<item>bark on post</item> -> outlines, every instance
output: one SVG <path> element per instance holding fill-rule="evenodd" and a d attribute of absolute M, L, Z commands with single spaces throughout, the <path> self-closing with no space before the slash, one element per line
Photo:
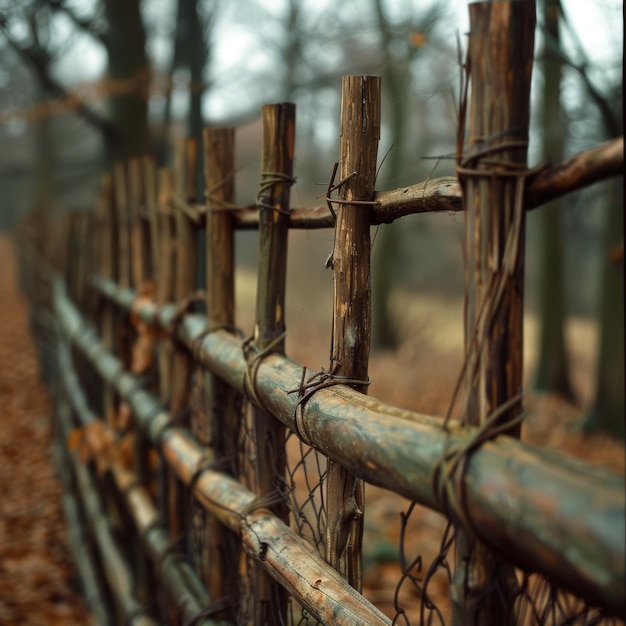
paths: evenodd
<path fill-rule="evenodd" d="M 131 286 L 130 261 L 130 236 L 129 221 L 127 180 L 125 163 L 118 162 L 114 164 L 113 172 L 113 176 L 115 203 L 117 218 L 119 273 L 119 284 L 123 287 Z"/>
<path fill-rule="evenodd" d="M 130 238 L 133 282 L 138 288 L 148 280 L 149 272 L 149 254 L 148 231 L 144 208 L 145 202 L 145 188 L 140 158 L 132 158 L 129 162 L 128 167 L 131 229 Z"/>
<path fill-rule="evenodd" d="M 186 299 L 193 293 L 195 287 L 197 261 L 196 238 L 192 223 L 189 218 L 178 205 L 187 203 L 195 197 L 195 171 L 196 149 L 194 141 L 182 139 L 176 144 L 173 193 L 173 206 L 169 207 L 173 214 L 170 225 L 174 228 L 169 232 L 174 263 L 171 273 L 173 280 L 172 291 L 173 299 L 179 306 L 184 305 Z M 169 349 L 171 355 L 170 366 L 170 410 L 176 419 L 180 420 L 188 406 L 188 398 L 190 391 L 191 356 L 187 350 L 171 342 Z M 167 498 L 169 529 L 171 537 L 175 539 L 181 536 L 185 529 L 186 516 L 188 512 L 185 493 L 182 485 L 173 472 L 167 472 Z"/>
<path fill-rule="evenodd" d="M 131 246 L 131 272 L 139 297 L 154 301 L 154 268 L 151 253 L 152 247 L 156 245 L 157 233 L 151 230 L 151 220 L 156 220 L 155 193 L 155 169 L 148 165 L 149 159 L 132 158 L 128 163 Z M 136 317 L 131 316 L 133 336 L 131 370 L 136 376 L 149 377 L 154 373 L 155 333 L 144 321 Z M 133 563 L 137 576 L 137 587 L 136 592 L 143 604 L 156 614 L 158 610 L 157 599 L 153 593 L 154 586 L 156 581 L 148 553 L 142 543 L 134 543 L 133 548 Z M 134 453 L 133 466 L 142 489 L 154 486 L 154 478 L 149 459 L 151 446 L 146 434 L 133 421 Z"/>
<path fill-rule="evenodd" d="M 116 225 L 118 242 L 117 253 L 119 260 L 119 273 L 118 280 L 121 287 L 134 287 L 132 272 L 131 229 L 131 218 L 129 200 L 128 173 L 126 163 L 119 162 L 114 165 L 113 178 L 116 218 Z M 116 316 L 114 323 L 115 340 L 115 351 L 120 354 L 125 367 L 130 367 L 132 334 L 126 316 Z M 115 408 L 116 414 L 115 418 L 117 430 L 124 430 L 124 426 L 119 404 L 117 402 Z"/>
<path fill-rule="evenodd" d="M 174 191 L 172 170 L 161 167 L 158 178 L 158 221 L 160 258 L 159 263 L 159 281 L 156 287 L 157 304 L 167 301 L 176 301 L 175 276 L 177 260 L 176 253 L 176 229 L 172 206 Z M 174 540 L 179 537 L 183 527 L 180 511 L 181 506 L 181 488 L 175 476 L 165 465 L 161 464 L 158 475 L 160 508 L 166 520 L 170 535 Z M 158 381 L 159 395 L 166 406 L 171 407 L 174 390 L 173 378 L 174 364 L 174 348 L 171 339 L 162 336 L 158 348 Z M 173 613 L 170 617 L 175 622 Z"/>
<path fill-rule="evenodd" d="M 174 300 L 181 305 L 194 293 L 196 283 L 197 255 L 197 234 L 191 218 L 177 205 L 174 209 L 175 243 Z M 197 145 L 194 139 L 182 139 L 177 143 L 175 153 L 174 188 L 177 204 L 188 205 L 194 200 L 196 193 L 196 175 Z M 190 381 L 191 363 L 190 354 L 185 350 L 176 349 L 174 353 L 174 366 L 172 372 L 172 388 L 171 409 L 175 414 L 187 407 Z"/>
<path fill-rule="evenodd" d="M 158 175 L 158 229 L 159 251 L 158 282 L 156 286 L 156 299 L 158 304 L 174 300 L 174 274 L 175 260 L 174 227 L 170 204 L 172 197 L 172 173 L 170 169 L 160 168 Z M 159 346 L 159 392 L 165 403 L 169 404 L 171 393 L 171 370 L 172 348 L 170 341 L 162 340 Z"/>
<path fill-rule="evenodd" d="M 234 253 L 234 222 L 226 207 L 234 201 L 234 162 L 235 132 L 233 128 L 206 128 L 204 132 L 204 155 L 208 213 L 206 226 L 207 256 L 207 315 L 211 329 L 233 329 L 235 324 Z M 213 448 L 219 457 L 233 455 L 229 465 L 233 476 L 237 473 L 236 455 L 238 435 L 238 420 L 235 408 L 235 397 L 228 385 L 215 376 L 211 376 L 209 389 L 210 423 L 208 427 Z"/>
<path fill-rule="evenodd" d="M 248 356 L 248 389 L 254 394 L 255 381 L 254 377 L 255 360 L 268 352 L 284 354 L 285 313 L 285 299 L 290 186 L 292 182 L 295 135 L 295 105 L 289 103 L 262 106 L 263 140 L 260 187 L 257 199 L 259 214 L 259 255 L 255 328 Z M 283 494 L 286 459 L 284 426 L 272 415 L 256 407 L 253 416 L 256 450 L 256 492 L 261 496 L 268 496 L 280 492 L 278 500 L 268 508 L 283 521 L 288 521 L 288 510 Z M 281 623 L 285 621 L 287 596 L 284 589 L 259 569 L 258 573 L 254 612 L 254 624 Z"/>
<path fill-rule="evenodd" d="M 340 179 L 339 198 L 341 202 L 336 210 L 335 241 L 333 253 L 334 282 L 333 337 L 332 343 L 331 370 L 335 375 L 361 381 L 367 380 L 371 333 L 370 234 L 371 206 L 349 202 L 371 201 L 374 196 L 377 152 L 380 128 L 380 77 L 344 76 L 342 82 L 342 101 L 339 175 Z M 362 586 L 361 550 L 364 504 L 364 484 L 333 460 L 329 460 L 327 482 L 327 507 L 326 560 L 360 592 Z M 367 384 L 353 384 L 354 388 L 365 393 Z"/>
<path fill-rule="evenodd" d="M 144 185 L 145 211 L 144 213 L 147 223 L 147 229 L 146 240 L 148 243 L 148 258 L 147 262 L 149 269 L 148 275 L 153 284 L 156 294 L 156 286 L 159 282 L 160 249 L 157 195 L 157 171 L 156 164 L 153 158 L 149 157 L 142 157 L 142 166 Z"/>
<path fill-rule="evenodd" d="M 535 25 L 535 3 L 531 1 L 483 2 L 470 4 L 470 34 L 468 68 L 471 79 L 471 94 L 466 154 L 462 157 L 459 172 L 466 208 L 466 286 L 465 331 L 466 375 L 464 418 L 471 425 L 483 425 L 490 419 L 490 429 L 506 423 L 508 435 L 520 437 L 520 424 L 514 421 L 522 412 L 523 326 L 523 260 L 525 223 L 523 205 L 529 118 L 529 100 Z M 458 567 L 453 594 L 453 624 L 503 625 L 514 617 L 511 608 L 517 585 L 513 567 L 500 559 L 464 530 L 457 533 Z M 512 401 L 508 410 L 494 413 L 508 401 Z"/>
<path fill-rule="evenodd" d="M 210 329 L 235 327 L 234 252 L 234 224 L 232 216 L 226 209 L 227 205 L 234 202 L 234 158 L 235 128 L 207 128 L 203 131 L 207 213 L 206 228 L 206 266 L 207 316 Z M 240 403 L 234 390 L 218 377 L 197 368 L 198 385 L 202 382 L 205 390 L 205 424 L 192 423 L 192 429 L 201 442 L 210 446 L 214 460 L 230 459 L 229 468 L 231 475 L 237 476 L 237 450 L 240 421 Z M 211 597 L 220 598 L 228 594 L 232 606 L 238 606 L 238 590 L 236 565 L 238 558 L 237 539 L 213 517 L 208 516 L 203 508 L 194 500 L 194 512 L 198 521 L 199 544 L 202 551 L 201 566 Z"/>
<path fill-rule="evenodd" d="M 97 203 L 98 237 L 97 243 L 98 257 L 97 263 L 99 275 L 117 282 L 118 276 L 117 233 L 117 224 L 113 198 L 113 176 L 107 175 L 102 179 L 100 192 Z M 108 350 L 112 350 L 114 341 L 114 311 L 107 305 L 99 307 L 100 314 L 97 325 L 104 344 Z M 114 395 L 111 386 L 105 383 L 99 408 L 108 425 L 113 426 L 110 419 L 114 406 Z"/>

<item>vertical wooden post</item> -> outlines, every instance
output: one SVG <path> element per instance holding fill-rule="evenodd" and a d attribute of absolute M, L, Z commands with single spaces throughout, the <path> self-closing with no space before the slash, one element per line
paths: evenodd
<path fill-rule="evenodd" d="M 175 269 L 176 268 L 175 223 L 172 206 L 173 189 L 172 170 L 161 167 L 158 174 L 158 203 L 159 209 L 158 220 L 159 242 L 159 281 L 156 287 L 156 302 L 161 305 L 174 300 Z M 173 539 L 177 539 L 181 529 L 178 497 L 179 491 L 175 476 L 163 462 L 159 470 L 159 504 L 167 521 L 168 531 Z M 158 348 L 158 377 L 159 395 L 166 406 L 171 407 L 173 392 L 172 376 L 173 366 L 173 342 L 166 336 L 161 336 Z M 174 615 L 170 614 L 170 618 L 175 619 Z"/>
<path fill-rule="evenodd" d="M 169 298 L 180 305 L 194 292 L 196 281 L 197 255 L 197 237 L 189 217 L 180 206 L 168 206 L 173 213 L 165 227 L 164 235 L 171 250 L 169 273 L 164 266 L 163 279 L 167 279 L 166 289 L 169 285 Z M 191 364 L 191 356 L 187 351 L 176 346 L 170 338 L 164 342 L 167 346 L 164 357 L 167 362 L 169 401 L 169 410 L 177 419 L 189 407 Z M 175 152 L 173 198 L 183 204 L 193 201 L 195 194 L 196 145 L 194 140 L 181 139 L 177 142 Z M 168 530 L 174 540 L 179 540 L 185 530 L 185 522 L 188 512 L 184 487 L 173 471 L 168 468 L 166 481 Z M 175 624 L 180 622 L 179 616 L 172 616 L 172 620 Z"/>
<path fill-rule="evenodd" d="M 131 274 L 138 298 L 154 298 L 153 269 L 150 254 L 151 246 L 150 211 L 155 209 L 154 203 L 155 187 L 154 168 L 150 169 L 147 159 L 132 158 L 128 166 L 131 262 Z M 153 331 L 143 320 L 137 320 L 133 327 L 133 351 L 130 371 L 141 378 L 154 371 L 153 357 L 155 345 Z M 137 586 L 136 593 L 142 604 L 150 608 L 151 612 L 156 613 L 158 609 L 157 598 L 152 592 L 155 580 L 152 566 L 144 545 L 140 542 L 133 546 L 132 554 L 134 568 L 137 575 Z M 134 447 L 134 464 L 137 477 L 147 488 L 154 481 L 149 461 L 150 443 L 146 433 L 133 425 Z M 147 205 L 148 196 L 151 200 L 151 205 Z"/>
<path fill-rule="evenodd" d="M 131 253 L 130 244 L 129 213 L 126 168 L 124 163 L 118 162 L 114 164 L 113 176 L 115 203 L 117 218 L 119 266 L 119 275 L 118 279 L 121 287 L 126 288 L 131 286 L 130 257 Z"/>
<path fill-rule="evenodd" d="M 234 224 L 232 216 L 224 205 L 234 201 L 234 160 L 235 132 L 233 128 L 205 128 L 204 133 L 204 151 L 207 214 L 206 227 L 207 255 L 207 316 L 211 328 L 223 327 L 232 329 L 235 324 L 234 253 Z M 210 405 L 211 424 L 210 429 L 213 446 L 217 453 L 227 455 L 234 454 L 237 448 L 238 426 L 225 412 L 232 402 L 232 398 L 220 397 L 230 389 L 216 377 L 212 377 Z M 231 466 L 232 473 L 236 476 L 236 460 L 234 456 Z"/>
<path fill-rule="evenodd" d="M 284 354 L 285 312 L 285 299 L 290 187 L 292 183 L 295 136 L 295 106 L 292 102 L 262 106 L 263 140 L 260 188 L 256 203 L 259 211 L 259 255 L 255 325 L 252 345 L 257 351 L 257 356 L 266 351 Z M 256 491 L 261 497 L 282 490 L 286 465 L 285 428 L 279 421 L 261 409 L 254 408 L 254 433 L 256 445 Z M 286 623 L 286 591 L 258 568 L 254 624 Z M 270 507 L 274 514 L 284 521 L 288 521 L 288 509 L 285 501 L 281 499 Z"/>
<path fill-rule="evenodd" d="M 147 222 L 147 227 L 148 255 L 147 264 L 149 268 L 148 274 L 155 290 L 159 280 L 160 251 L 159 240 L 159 229 L 157 195 L 157 171 L 154 159 L 145 156 L 142 160 L 142 166 L 144 185 L 145 211 L 145 215 Z"/>
<path fill-rule="evenodd" d="M 507 433 L 513 436 L 520 436 L 520 425 L 515 420 L 522 412 L 524 215 L 522 203 L 529 123 L 529 100 L 535 29 L 535 2 L 526 0 L 506 2 L 482 2 L 470 4 L 470 27 L 469 58 L 471 93 L 467 147 L 459 171 L 466 209 L 466 260 L 465 348 L 467 368 L 464 403 L 464 418 L 471 425 L 482 425 L 489 419 L 491 427 L 510 423 Z M 513 567 L 500 560 L 470 534 L 459 529 L 457 536 L 458 567 L 453 594 L 453 624 L 500 625 L 510 623 L 514 615 L 511 609 L 517 586 Z M 512 405 L 505 411 L 500 408 L 508 401 Z"/>
<path fill-rule="evenodd" d="M 193 294 L 196 284 L 197 256 L 197 234 L 190 218 L 179 206 L 174 211 L 175 239 L 174 301 L 180 303 Z M 175 168 L 174 175 L 175 195 L 183 204 L 189 204 L 194 201 L 196 194 L 196 173 L 197 145 L 194 139 L 183 139 L 177 142 L 175 153 Z M 175 415 L 188 405 L 191 367 L 191 360 L 188 352 L 177 349 L 174 353 L 174 363 L 172 373 L 172 395 L 170 409 Z"/>
<path fill-rule="evenodd" d="M 374 194 L 378 143 L 380 132 L 380 77 L 344 76 L 342 82 L 341 128 L 340 147 L 340 181 L 346 181 L 340 186 L 335 231 L 335 244 L 333 252 L 334 282 L 333 336 L 331 365 L 336 375 L 362 381 L 367 380 L 371 332 L 370 242 L 370 221 L 371 207 L 366 204 L 350 204 L 350 201 L 372 201 Z M 364 506 L 364 487 L 362 482 L 334 461 L 329 460 L 327 482 L 327 509 L 326 560 L 360 592 L 362 587 L 361 549 Z M 354 388 L 364 393 L 368 390 L 366 384 L 352 384 Z"/>
<path fill-rule="evenodd" d="M 146 236 L 144 202 L 145 204 L 145 190 L 140 158 L 132 158 L 128 165 L 130 232 L 130 241 L 132 265 L 131 270 L 132 280 L 136 288 L 143 287 L 149 275 L 148 258 L 148 246 Z"/>
<path fill-rule="evenodd" d="M 145 295 L 158 302 L 161 270 L 161 236 L 160 229 L 161 221 L 164 217 L 160 212 L 160 206 L 158 201 L 159 185 L 157 166 L 154 159 L 146 156 L 141 159 L 141 178 L 143 182 L 141 196 L 144 201 L 144 208 L 142 212 L 143 230 L 142 240 L 145 245 L 142 253 L 146 270 L 145 276 L 146 284 Z M 160 489 L 159 497 L 163 495 L 163 487 L 166 481 L 164 463 L 155 471 L 149 466 L 148 453 L 151 445 L 142 430 L 136 434 L 140 439 L 138 443 L 138 449 L 143 448 L 143 457 L 136 460 L 142 465 L 137 474 L 150 477 L 148 481 Z M 163 618 L 167 613 L 163 600 L 150 591 L 155 583 L 155 573 L 149 563 L 145 570 L 147 583 L 149 587 L 149 598 L 144 602 L 156 614 L 160 613 Z M 154 353 L 155 361 L 152 365 L 152 371 L 156 376 L 156 381 L 152 386 L 153 391 L 160 391 L 159 386 L 161 358 L 164 343 L 155 336 Z M 159 505 L 163 518 L 167 520 L 167 512 L 164 505 L 164 498 L 160 497 Z"/>
<path fill-rule="evenodd" d="M 171 286 L 170 299 L 179 304 L 191 295 L 195 289 L 197 261 L 196 238 L 193 225 L 180 206 L 169 207 L 173 212 L 173 217 L 170 221 L 169 244 L 172 248 Z M 176 418 L 188 407 L 188 399 L 190 391 L 191 357 L 187 351 L 176 347 L 171 339 L 165 340 L 169 347 L 166 353 L 169 370 L 169 410 Z M 174 179 L 174 199 L 188 204 L 195 196 L 195 172 L 196 146 L 193 140 L 182 139 L 177 142 L 175 150 Z M 167 490 L 169 530 L 172 537 L 178 539 L 184 531 L 186 513 L 183 486 L 173 472 L 168 470 Z"/>
<path fill-rule="evenodd" d="M 118 281 L 119 271 L 118 242 L 118 231 L 117 216 L 114 207 L 114 193 L 113 179 L 111 175 L 105 175 L 102 180 L 97 209 L 98 220 L 99 224 L 98 233 L 99 258 L 98 269 L 100 275 L 114 281 Z M 108 350 L 112 352 L 115 336 L 115 320 L 112 308 L 108 303 L 104 302 L 100 308 L 99 330 L 103 343 Z M 105 383 L 100 410 L 105 417 L 109 427 L 113 427 L 112 419 L 114 410 L 114 394 L 111 386 Z"/>
<path fill-rule="evenodd" d="M 234 253 L 234 222 L 225 205 L 234 201 L 234 168 L 235 130 L 231 128 L 206 128 L 203 132 L 207 215 L 206 224 L 206 266 L 207 316 L 210 329 L 233 328 L 235 324 Z M 237 454 L 240 423 L 240 404 L 233 389 L 215 375 L 198 370 L 196 375 L 200 377 L 205 391 L 205 401 L 206 411 L 204 424 L 192 423 L 194 432 L 202 443 L 210 445 L 215 460 L 230 459 L 229 468 L 231 475 L 237 476 Z M 199 522 L 198 532 L 200 536 L 198 543 L 206 557 L 201 559 L 202 570 L 211 597 L 219 598 L 227 596 L 232 599 L 232 606 L 238 606 L 238 589 L 236 565 L 239 559 L 236 538 L 214 518 L 208 516 L 199 505 L 196 512 Z"/>
<path fill-rule="evenodd" d="M 156 293 L 157 303 L 161 305 L 174 299 L 175 236 L 174 229 L 174 221 L 172 217 L 172 209 L 170 205 L 172 197 L 172 173 L 170 169 L 161 168 L 158 173 L 158 204 L 159 208 L 158 217 L 158 248 L 160 253 L 158 261 L 158 282 L 156 286 Z M 168 405 L 171 399 L 171 371 L 172 349 L 171 342 L 161 339 L 159 347 L 159 393 L 164 403 Z"/>
<path fill-rule="evenodd" d="M 134 287 L 132 271 L 131 230 L 132 225 L 128 181 L 128 168 L 126 163 L 119 162 L 114 165 L 113 181 L 114 185 L 115 206 L 117 221 L 119 268 L 118 284 L 123 288 Z M 121 314 L 117 313 L 115 317 L 115 347 L 114 352 L 118 354 L 125 368 L 130 369 L 131 357 L 132 333 L 128 323 L 128 317 L 126 313 Z M 120 410 L 119 402 L 116 402 L 116 428 L 124 429 L 128 413 Z"/>

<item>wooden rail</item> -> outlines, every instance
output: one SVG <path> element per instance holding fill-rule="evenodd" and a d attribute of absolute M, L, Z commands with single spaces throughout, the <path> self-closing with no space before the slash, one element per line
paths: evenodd
<path fill-rule="evenodd" d="M 626 499 L 624 478 L 573 459 L 502 436 L 484 445 L 471 456 L 465 485 L 469 504 L 484 531 L 483 540 L 519 566 L 544 573 L 565 588 L 615 612 L 623 611 L 621 604 L 622 590 L 626 582 L 624 563 L 626 551 L 621 531 L 625 526 Z M 258 399 L 287 427 L 304 435 L 307 441 L 363 480 L 390 490 L 433 509 L 448 513 L 438 498 L 438 488 L 433 482 L 434 471 L 447 448 L 462 446 L 472 438 L 472 430 L 453 425 L 448 432 L 442 428 L 442 419 L 400 410 L 340 385 L 318 390 L 305 407 L 298 428 L 295 423 L 297 396 L 289 392 L 300 384 L 302 367 L 283 356 L 269 355 L 259 366 L 257 382 Z M 171 415 L 155 408 L 155 401 L 129 374 L 123 374 L 120 363 L 108 353 L 69 300 L 57 291 L 57 314 L 68 334 L 86 354 L 101 355 L 96 365 L 104 380 L 116 382 L 117 391 L 128 401 L 153 438 L 169 425 Z M 200 363 L 234 388 L 243 392 L 246 367 L 240 339 L 222 329 L 203 337 L 207 319 L 196 313 L 182 318 L 177 335 L 188 347 L 193 346 Z M 159 306 L 136 302 L 133 292 L 97 279 L 98 288 L 121 307 L 164 329 L 169 328 L 176 309 L 174 305 Z M 218 491 L 227 495 L 232 484 L 228 482 Z"/>

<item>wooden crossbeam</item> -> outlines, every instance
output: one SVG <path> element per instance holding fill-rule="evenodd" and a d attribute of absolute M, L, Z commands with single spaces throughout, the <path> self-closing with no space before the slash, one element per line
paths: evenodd
<path fill-rule="evenodd" d="M 577 154 L 558 164 L 544 166 L 529 178 L 524 197 L 525 210 L 533 210 L 554 199 L 579 190 L 606 179 L 624 174 L 624 141 L 622 136 Z M 371 225 L 389 223 L 407 215 L 422 213 L 463 211 L 461 189 L 456 177 L 440 177 L 398 189 L 376 192 L 373 199 L 378 202 L 372 208 Z M 334 220 L 326 205 L 307 208 L 292 207 L 289 219 L 289 228 L 304 229 L 330 228 L 334 226 Z M 238 230 L 253 230 L 258 228 L 258 216 L 254 205 L 243 205 L 229 209 Z M 194 209 L 200 218 L 204 219 L 205 208 L 201 205 L 194 205 Z"/>

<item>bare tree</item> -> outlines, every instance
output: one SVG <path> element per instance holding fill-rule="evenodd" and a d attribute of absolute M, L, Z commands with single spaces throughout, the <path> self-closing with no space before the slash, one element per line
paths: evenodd
<path fill-rule="evenodd" d="M 99 4 L 93 15 L 83 16 L 63 0 L 34 0 L 0 12 L 0 28 L 8 44 L 31 69 L 42 86 L 53 97 L 70 101 L 75 111 L 101 133 L 110 158 L 124 158 L 145 153 L 149 150 L 149 140 L 147 110 L 147 101 L 150 72 L 145 47 L 146 34 L 140 10 L 139 0 L 108 0 Z M 108 94 L 108 115 L 104 115 L 82 100 L 54 74 L 50 60 L 55 54 L 57 44 L 50 41 L 45 42 L 32 36 L 21 34 L 31 14 L 46 8 L 66 16 L 75 28 L 87 33 L 105 49 L 108 61 L 107 78 L 104 89 Z M 51 19 L 51 27 L 54 28 L 54 15 Z"/>
<path fill-rule="evenodd" d="M 177 4 L 176 25 L 168 79 L 171 85 L 171 80 L 177 70 L 187 70 L 189 77 L 189 104 L 187 130 L 187 136 L 195 138 L 200 144 L 204 118 L 202 110 L 203 100 L 207 87 L 206 72 L 209 61 L 211 35 L 211 31 L 217 10 L 217 0 L 200 6 L 196 0 L 178 0 Z M 169 132 L 171 121 L 172 89 L 167 90 L 159 150 L 159 160 L 165 163 L 169 140 Z"/>
<path fill-rule="evenodd" d="M 433 4 L 430 9 L 414 16 L 410 11 L 402 24 L 394 24 L 387 12 L 388 8 L 384 0 L 372 0 L 375 18 L 375 25 L 379 35 L 379 52 L 383 65 L 383 89 L 387 96 L 389 122 L 392 147 L 387 158 L 386 168 L 392 181 L 402 172 L 405 159 L 405 141 L 412 86 L 412 64 L 420 51 L 421 44 L 431 36 L 438 22 L 443 16 L 444 4 Z M 397 224 L 384 225 L 378 232 L 372 260 L 373 300 L 373 329 L 372 336 L 375 349 L 394 348 L 398 340 L 394 328 L 390 305 L 393 277 L 392 259 L 398 244 Z"/>
<path fill-rule="evenodd" d="M 539 214 L 539 251 L 541 268 L 539 272 L 539 314 L 540 330 L 539 353 L 535 384 L 539 390 L 556 392 L 568 399 L 575 398 L 569 376 L 565 340 L 565 313 L 563 224 L 561 203 L 558 199 L 542 208 Z M 541 63 L 543 70 L 543 83 L 541 110 L 542 144 L 544 158 L 556 163 L 563 159 L 565 132 L 562 110 L 560 103 L 562 60 L 554 51 L 560 49 L 559 24 L 562 11 L 560 0 L 543 0 L 544 31 L 547 42 Z"/>
<path fill-rule="evenodd" d="M 603 240 L 600 251 L 601 267 L 598 315 L 600 330 L 599 351 L 596 372 L 596 394 L 585 423 L 586 430 L 603 430 L 624 439 L 626 406 L 625 399 L 624 326 L 624 272 L 623 255 L 620 261 L 618 250 L 624 246 L 623 180 L 607 182 L 609 191 L 604 198 L 606 203 Z M 601 89 L 592 81 L 589 70 L 591 64 L 569 23 L 565 18 L 564 23 L 577 43 L 577 63 L 560 48 L 555 47 L 565 64 L 575 71 L 581 81 L 589 100 L 596 110 L 600 124 L 600 133 L 604 140 L 623 136 L 623 77 L 616 83 Z"/>

